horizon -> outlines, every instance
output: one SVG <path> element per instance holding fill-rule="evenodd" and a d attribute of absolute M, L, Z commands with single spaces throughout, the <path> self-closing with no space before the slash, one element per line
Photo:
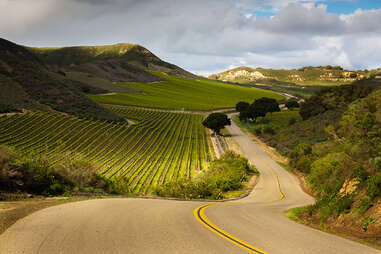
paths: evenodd
<path fill-rule="evenodd" d="M 56 0 L 35 0 L 32 5 L 25 0 L 16 1 L 2 0 L 0 4 L 0 32 L 3 38 L 22 45 L 33 47 L 102 46 L 124 43 L 141 45 L 163 60 L 179 66 L 184 69 L 197 74 L 206 76 L 242 66 L 254 68 L 295 69 L 305 66 L 339 65 L 348 70 L 376 69 L 380 67 L 381 51 L 381 29 L 378 25 L 381 21 L 381 1 L 370 1 L 337 0 L 329 1 L 307 0 L 267 1 L 239 0 L 176 2 L 164 1 L 156 2 L 152 0 L 143 2 L 131 0 L 127 1 L 113 0 L 70 0 L 63 3 Z"/>

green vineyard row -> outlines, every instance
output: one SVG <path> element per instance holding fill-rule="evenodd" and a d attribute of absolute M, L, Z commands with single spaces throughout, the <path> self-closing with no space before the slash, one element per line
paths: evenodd
<path fill-rule="evenodd" d="M 83 158 L 93 163 L 99 170 L 99 174 L 115 181 L 123 180 L 129 186 L 130 190 L 136 193 L 149 193 L 155 186 L 184 177 L 190 177 L 206 167 L 208 161 L 212 159 L 214 155 L 212 146 L 206 130 L 201 123 L 203 119 L 203 115 L 177 113 L 120 106 L 106 106 L 112 111 L 136 123 L 129 125 L 122 123 L 113 123 L 80 119 L 59 113 L 49 112 L 32 112 L 0 117 L 0 143 L 14 147 L 23 152 L 45 156 L 54 163 L 59 163 L 69 156 L 71 158 Z"/>

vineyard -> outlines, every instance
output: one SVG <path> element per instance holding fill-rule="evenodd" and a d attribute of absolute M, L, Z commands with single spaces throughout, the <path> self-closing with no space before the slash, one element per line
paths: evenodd
<path fill-rule="evenodd" d="M 67 155 L 71 158 L 83 158 L 93 163 L 99 170 L 99 174 L 115 181 L 124 180 L 133 193 L 148 193 L 155 186 L 183 177 L 190 177 L 205 167 L 207 162 L 214 157 L 213 149 L 205 129 L 201 124 L 203 115 L 174 113 L 156 110 L 147 110 L 118 106 L 108 106 L 109 109 L 126 118 L 133 120 L 135 124 L 129 125 L 122 123 L 111 123 L 104 121 L 85 120 L 54 112 L 32 112 L 0 117 L 0 144 L 16 147 L 19 151 L 45 156 L 55 163 L 60 163 Z"/>

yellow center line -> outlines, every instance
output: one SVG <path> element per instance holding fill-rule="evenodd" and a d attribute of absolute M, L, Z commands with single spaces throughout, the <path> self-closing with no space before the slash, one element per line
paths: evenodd
<path fill-rule="evenodd" d="M 195 218 L 209 230 L 215 233 L 221 237 L 238 246 L 252 253 L 261 254 L 268 254 L 268 253 L 257 248 L 233 236 L 212 223 L 207 217 L 205 214 L 205 210 L 209 207 L 219 204 L 220 203 L 215 203 L 211 204 L 203 205 L 194 210 L 194 214 Z M 268 201 L 269 202 L 273 202 L 282 200 L 286 197 L 285 196 L 281 188 L 281 187 L 278 174 L 266 163 L 276 178 L 277 183 L 277 187 L 280 194 L 280 198 L 276 200 Z"/>

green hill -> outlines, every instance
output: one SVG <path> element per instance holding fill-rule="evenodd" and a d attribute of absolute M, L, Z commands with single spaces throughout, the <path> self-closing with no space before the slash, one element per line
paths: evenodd
<path fill-rule="evenodd" d="M 347 234 L 364 239 L 372 239 L 379 244 L 381 229 L 380 224 L 381 216 L 379 212 L 381 208 L 381 89 L 369 89 L 380 85 L 376 78 L 369 81 L 361 81 L 361 86 L 349 85 L 330 87 L 322 90 L 314 94 L 303 103 L 300 110 L 285 111 L 268 114 L 254 124 L 236 121 L 254 133 L 289 159 L 291 168 L 306 181 L 306 185 L 315 195 L 317 200 L 316 204 L 307 207 L 294 209 L 289 213 L 295 218 L 305 223 L 333 231 Z"/>
<path fill-rule="evenodd" d="M 1 90 L 0 103 L 1 108 L 30 109 L 56 110 L 82 117 L 117 121 L 121 118 L 108 110 L 103 108 L 86 97 L 83 93 L 101 93 L 107 91 L 105 90 L 89 86 L 83 83 L 68 79 L 66 77 L 51 71 L 48 65 L 32 52 L 23 47 L 3 39 L 0 39 L 0 88 Z"/>
<path fill-rule="evenodd" d="M 149 70 L 159 71 L 176 76 L 192 78 L 196 78 L 196 76 L 172 64 L 163 61 L 148 50 L 140 45 L 132 44 L 114 44 L 116 45 L 98 46 L 83 46 L 55 48 L 30 48 L 30 50 L 37 54 L 45 63 L 55 69 L 63 72 L 73 79 L 76 79 L 76 73 L 85 73 L 90 77 L 96 77 L 110 81 L 126 81 L 147 82 L 160 81 L 161 79 L 155 75 L 151 74 Z M 82 76 L 81 82 L 85 81 Z"/>
<path fill-rule="evenodd" d="M 195 110 L 209 110 L 233 107 L 240 101 L 253 101 L 258 98 L 265 97 L 275 98 L 279 100 L 285 98 L 275 92 L 228 84 L 206 80 L 196 80 L 171 76 L 163 73 L 151 71 L 151 73 L 166 81 L 149 83 L 127 82 L 121 82 L 120 84 L 133 89 L 141 91 L 141 93 L 117 93 L 109 95 L 89 95 L 89 97 L 98 102 L 108 104 L 131 105 L 156 108 Z"/>

